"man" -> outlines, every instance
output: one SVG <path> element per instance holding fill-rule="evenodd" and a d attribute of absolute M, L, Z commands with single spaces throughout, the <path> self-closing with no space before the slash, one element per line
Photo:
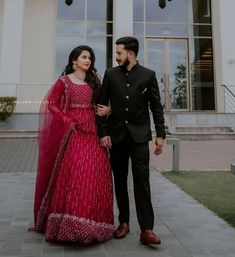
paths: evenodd
<path fill-rule="evenodd" d="M 155 142 L 156 146 L 154 152 L 155 156 L 162 152 L 165 136 L 163 109 L 160 100 L 159 90 L 155 72 L 140 65 L 137 60 L 137 56 L 139 48 L 139 43 L 137 39 L 133 37 L 122 37 L 116 41 L 116 60 L 119 66 L 106 70 L 99 96 L 99 103 L 105 105 L 111 104 L 111 113 L 107 118 L 103 117 L 97 116 L 97 123 L 100 140 L 102 146 L 110 149 L 111 163 L 114 177 L 115 191 L 119 213 L 119 219 L 120 225 L 114 233 L 115 238 L 123 238 L 129 233 L 129 202 L 127 184 L 129 157 L 131 158 L 134 187 L 134 194 L 138 221 L 141 229 L 140 242 L 148 244 L 161 244 L 160 238 L 152 231 L 154 223 L 154 215 L 151 201 L 149 177 L 149 148 L 148 141 L 152 140 L 150 123 L 149 108 L 150 107 L 152 114 L 157 136 Z"/>

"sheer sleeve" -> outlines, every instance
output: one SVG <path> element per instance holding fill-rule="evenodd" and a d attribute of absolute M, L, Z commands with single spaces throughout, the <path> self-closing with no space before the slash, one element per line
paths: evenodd
<path fill-rule="evenodd" d="M 67 89 L 62 81 L 60 79 L 55 83 L 54 88 L 51 92 L 48 97 L 48 109 L 53 115 L 57 115 L 63 122 L 72 122 L 72 120 L 71 119 L 67 117 L 66 112 L 67 107 L 65 106 L 68 105 L 67 97 L 69 97 L 66 95 Z"/>

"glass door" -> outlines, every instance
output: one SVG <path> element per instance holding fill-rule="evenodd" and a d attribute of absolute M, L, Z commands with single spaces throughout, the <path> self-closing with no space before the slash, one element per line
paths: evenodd
<path fill-rule="evenodd" d="M 159 39 L 147 38 L 146 41 L 146 55 L 145 53 L 146 61 L 145 59 L 146 66 L 155 71 L 158 80 L 162 103 L 166 111 L 177 110 L 189 110 L 189 92 L 188 59 L 188 44 L 186 39 Z"/>

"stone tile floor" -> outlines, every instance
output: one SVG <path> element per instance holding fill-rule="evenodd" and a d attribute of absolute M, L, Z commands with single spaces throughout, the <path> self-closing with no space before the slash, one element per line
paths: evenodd
<path fill-rule="evenodd" d="M 45 242 L 43 235 L 37 233 L 27 231 L 28 227 L 32 226 L 33 222 L 33 211 L 32 213 L 37 156 L 37 142 L 33 139 L 0 139 L 0 256 L 5 257 L 9 256 L 14 257 L 93 257 L 168 257 L 235 257 L 235 229 L 229 225 L 182 191 L 164 177 L 155 169 L 151 168 L 151 180 L 152 198 L 155 215 L 155 225 L 154 229 L 159 235 L 163 243 L 159 246 L 147 246 L 139 243 L 139 229 L 136 217 L 133 196 L 133 188 L 131 176 L 129 181 L 131 210 L 131 232 L 125 239 L 119 240 L 114 239 L 104 243 L 87 246 L 58 244 L 52 244 Z M 117 213 L 115 205 L 115 213 Z"/>

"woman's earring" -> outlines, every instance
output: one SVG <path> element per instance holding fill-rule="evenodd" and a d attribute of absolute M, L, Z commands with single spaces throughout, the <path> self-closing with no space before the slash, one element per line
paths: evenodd
<path fill-rule="evenodd" d="M 73 70 L 76 70 L 77 64 L 75 63 L 74 62 L 72 68 L 73 66 Z"/>

